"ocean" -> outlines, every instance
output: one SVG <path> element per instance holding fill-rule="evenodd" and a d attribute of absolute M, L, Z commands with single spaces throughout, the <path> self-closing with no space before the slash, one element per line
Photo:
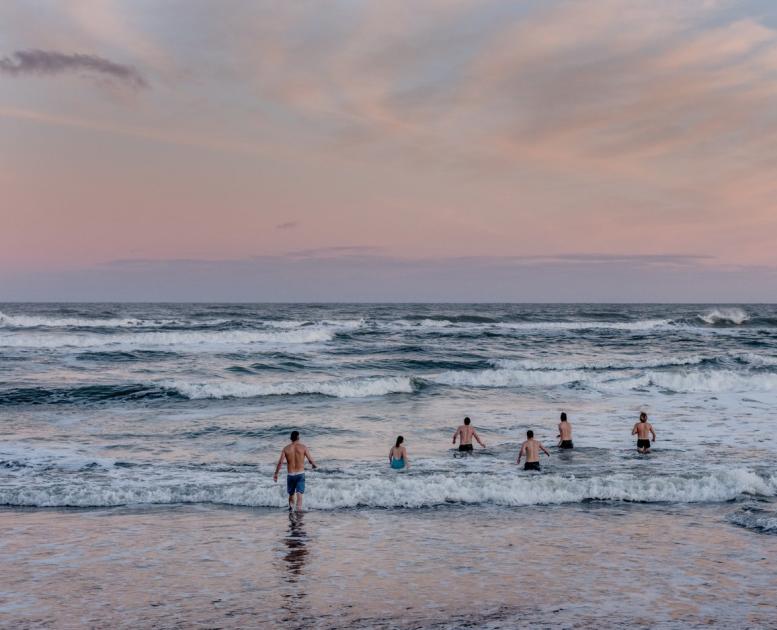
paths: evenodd
<path fill-rule="evenodd" d="M 0 304 L 0 550 L 13 570 L 0 577 L 0 622 L 8 626 L 303 627 L 508 627 L 731 626 L 777 626 L 777 469 L 773 412 L 777 406 L 777 305 L 287 304 Z M 273 466 L 292 429 L 298 429 L 320 466 L 307 474 L 306 513 L 288 516 L 284 483 L 272 481 Z M 514 460 L 528 428 L 551 450 L 539 473 L 523 471 Z M 487 447 L 460 458 L 450 438 L 468 415 Z M 643 410 L 658 433 L 651 455 L 639 455 L 630 431 Z M 398 473 L 388 467 L 388 451 L 399 433 L 404 436 L 411 467 Z M 563 410 L 573 425 L 575 450 L 562 453 L 556 446 L 556 425 Z"/>

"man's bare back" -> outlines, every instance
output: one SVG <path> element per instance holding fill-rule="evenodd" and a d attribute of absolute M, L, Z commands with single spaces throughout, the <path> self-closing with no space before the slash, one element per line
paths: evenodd
<path fill-rule="evenodd" d="M 639 439 L 650 439 L 650 433 L 654 430 L 651 424 L 647 422 L 639 422 L 634 425 L 633 434 L 637 435 Z"/>
<path fill-rule="evenodd" d="M 544 452 L 550 458 L 550 452 L 538 441 L 534 439 L 533 431 L 527 431 L 527 432 L 527 440 L 521 446 L 516 463 L 520 464 L 522 457 L 526 456 L 525 470 L 540 470 L 539 461 L 539 455 L 540 451 Z"/>
<path fill-rule="evenodd" d="M 539 462 L 540 449 L 545 450 L 541 443 L 532 438 L 524 442 L 522 446 L 522 451 L 526 458 L 526 462 L 530 463 L 535 462 Z"/>
<path fill-rule="evenodd" d="M 297 442 L 293 442 L 285 447 L 282 452 L 285 459 L 288 474 L 295 474 L 304 472 L 304 464 L 306 455 L 308 451 L 307 447 L 303 443 Z"/>

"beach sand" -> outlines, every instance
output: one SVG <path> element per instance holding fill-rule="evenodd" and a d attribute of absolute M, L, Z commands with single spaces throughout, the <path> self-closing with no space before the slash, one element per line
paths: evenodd
<path fill-rule="evenodd" d="M 777 620 L 777 537 L 734 526 L 726 520 L 732 506 L 677 506 L 589 504 L 585 505 L 507 509 L 475 506 L 420 510 L 369 510 L 313 511 L 293 516 L 281 510 L 189 506 L 99 510 L 0 510 L 5 568 L 0 589 L 0 620 L 5 627 L 288 627 L 294 628 L 391 627 L 474 627 L 507 628 L 530 623 L 533 627 L 691 627 L 700 626 L 773 627 Z"/>

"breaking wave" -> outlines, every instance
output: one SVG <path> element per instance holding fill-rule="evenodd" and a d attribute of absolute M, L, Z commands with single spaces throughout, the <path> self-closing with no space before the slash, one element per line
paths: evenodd
<path fill-rule="evenodd" d="M 459 387 L 492 388 L 515 387 L 550 387 L 574 384 L 596 390 L 611 392 L 644 389 L 652 387 L 679 393 L 700 393 L 766 391 L 777 390 L 777 373 L 741 373 L 730 370 L 672 371 L 647 370 L 643 371 L 628 371 L 620 373 L 599 373 L 575 369 L 554 369 L 550 370 L 497 368 L 493 369 L 470 371 L 449 371 L 427 378 L 437 384 Z"/>
<path fill-rule="evenodd" d="M 671 503 L 723 502 L 732 500 L 743 494 L 773 496 L 776 490 L 774 482 L 746 469 L 713 470 L 700 475 L 673 475 L 646 477 L 630 474 L 617 474 L 582 478 L 553 474 L 536 475 L 513 470 L 498 474 L 445 474 L 435 473 L 390 475 L 377 473 L 360 475 L 360 483 L 354 483 L 352 476 L 334 475 L 324 472 L 309 475 L 306 503 L 309 507 L 325 510 L 348 508 L 423 508 L 456 504 L 486 504 L 511 507 L 596 501 Z M 210 503 L 254 507 L 283 507 L 286 502 L 284 488 L 253 470 L 250 475 L 188 470 L 185 476 L 153 475 L 141 476 L 130 468 L 118 466 L 106 473 L 70 474 L 67 483 L 49 481 L 45 476 L 31 478 L 21 485 L 0 487 L 0 504 L 15 506 L 60 507 L 101 507 L 140 504 Z"/>
<path fill-rule="evenodd" d="M 142 332 L 131 334 L 84 334 L 19 333 L 8 335 L 0 335 L 0 347 L 31 348 L 41 349 L 70 347 L 87 348 L 112 346 L 131 347 L 161 347 L 180 346 L 190 350 L 200 348 L 209 349 L 214 346 L 257 344 L 299 344 L 331 341 L 336 334 L 337 330 L 321 328 L 304 328 L 297 330 L 270 332 L 238 330 L 224 331 L 188 331 Z"/>
<path fill-rule="evenodd" d="M 55 317 L 24 315 L 10 315 L 0 312 L 0 327 L 15 328 L 37 328 L 41 327 L 54 328 L 132 328 L 178 326 L 185 325 L 192 322 L 175 319 L 150 319 L 128 318 L 85 318 Z M 228 320 L 210 320 L 206 322 L 195 322 L 200 325 L 218 325 Z"/>
<path fill-rule="evenodd" d="M 393 376 L 391 377 L 366 377 L 340 380 L 318 381 L 296 381 L 277 383 L 251 383 L 236 381 L 230 381 L 203 383 L 166 382 L 165 386 L 190 399 L 207 399 L 246 398 L 287 395 L 321 395 L 340 398 L 358 398 L 387 395 L 394 393 L 412 393 L 415 389 L 413 380 L 409 377 Z"/>
<path fill-rule="evenodd" d="M 749 315 L 742 309 L 737 307 L 732 307 L 728 308 L 715 308 L 697 316 L 701 320 L 707 324 L 712 325 L 728 324 L 741 325 L 750 319 Z"/>

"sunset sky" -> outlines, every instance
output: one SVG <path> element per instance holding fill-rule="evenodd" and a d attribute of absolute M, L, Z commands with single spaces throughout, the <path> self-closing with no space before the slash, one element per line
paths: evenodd
<path fill-rule="evenodd" d="M 0 300 L 470 301 L 774 301 L 777 296 L 777 2 L 708 0 L 474 1 L 455 0 L 285 1 L 6 0 L 0 3 Z"/>

